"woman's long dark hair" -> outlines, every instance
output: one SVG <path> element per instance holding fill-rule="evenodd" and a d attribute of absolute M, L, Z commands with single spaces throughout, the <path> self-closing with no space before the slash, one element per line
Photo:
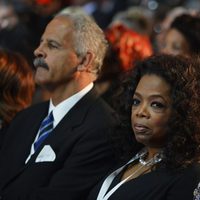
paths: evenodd
<path fill-rule="evenodd" d="M 131 104 L 134 92 L 142 76 L 146 74 L 151 74 L 156 75 L 164 79 L 171 87 L 172 109 L 172 114 L 169 123 L 169 128 L 168 139 L 164 148 L 164 157 L 162 165 L 171 168 L 176 168 L 182 166 L 186 166 L 194 162 L 199 158 L 200 148 L 200 141 L 199 137 L 200 133 L 200 89 L 198 63 L 197 59 L 190 60 L 192 59 L 168 55 L 157 55 L 146 59 L 136 64 L 133 70 L 129 72 L 126 80 L 123 85 L 124 89 L 124 93 L 122 95 L 120 103 L 120 110 L 123 117 L 124 124 L 129 130 L 131 126 Z"/>

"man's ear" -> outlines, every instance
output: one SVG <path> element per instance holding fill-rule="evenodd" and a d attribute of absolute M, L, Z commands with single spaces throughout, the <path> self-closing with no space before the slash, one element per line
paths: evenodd
<path fill-rule="evenodd" d="M 94 53 L 93 53 L 89 51 L 88 51 L 84 57 L 83 57 L 81 61 L 77 67 L 77 71 L 89 71 L 91 70 L 92 64 L 94 60 Z"/>

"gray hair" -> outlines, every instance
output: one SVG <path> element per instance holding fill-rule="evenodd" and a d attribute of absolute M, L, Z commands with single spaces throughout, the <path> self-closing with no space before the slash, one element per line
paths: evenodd
<path fill-rule="evenodd" d="M 151 35 L 153 28 L 153 14 L 151 11 L 144 7 L 132 6 L 133 7 L 129 7 L 127 10 L 119 12 L 114 16 L 112 20 L 111 25 L 118 23 L 123 24 L 128 27 L 137 32 L 143 34 Z"/>
<path fill-rule="evenodd" d="M 70 19 L 72 22 L 74 26 L 74 44 L 75 50 L 78 56 L 83 57 L 87 54 L 88 50 L 89 51 L 93 52 L 95 56 L 93 72 L 97 74 L 100 72 L 106 52 L 107 51 L 108 43 L 102 30 L 96 23 L 92 17 L 88 15 L 81 12 L 73 12 L 75 13 L 67 12 L 63 12 L 61 11 L 54 17 L 59 16 L 64 16 Z"/>

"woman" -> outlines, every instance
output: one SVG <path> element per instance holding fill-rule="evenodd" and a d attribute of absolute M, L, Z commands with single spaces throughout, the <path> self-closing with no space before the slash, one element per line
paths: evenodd
<path fill-rule="evenodd" d="M 195 188 L 200 180 L 200 164 L 198 164 L 199 159 L 200 145 L 199 137 L 200 123 L 199 118 L 200 102 L 199 98 L 200 90 L 198 79 L 199 79 L 199 73 L 195 68 L 199 66 L 194 62 L 192 63 L 189 59 L 167 55 L 159 55 L 148 58 L 137 64 L 130 75 L 126 87 L 127 91 L 126 100 L 121 102 L 127 105 L 127 111 L 131 116 L 131 125 L 137 142 L 145 145 L 130 161 L 113 172 L 91 191 L 88 200 L 131 200 L 135 199 L 140 200 L 172 200 L 183 199 L 188 200 L 193 198 L 193 192 Z"/>
<path fill-rule="evenodd" d="M 11 121 L 18 112 L 23 109 L 27 107 L 31 104 L 35 86 L 31 66 L 30 67 L 25 58 L 20 54 L 10 51 L 4 49 L 0 49 L 0 92 L 1 90 L 0 99 L 0 136 L 3 137 L 3 133 L 6 129 Z M 0 142 L 3 142 L 1 137 Z"/>
<path fill-rule="evenodd" d="M 200 16 L 196 15 L 184 14 L 175 18 L 170 27 L 166 33 L 164 37 L 164 48 L 160 50 L 162 51 L 160 52 L 176 55 L 180 55 L 189 56 L 200 53 Z"/>

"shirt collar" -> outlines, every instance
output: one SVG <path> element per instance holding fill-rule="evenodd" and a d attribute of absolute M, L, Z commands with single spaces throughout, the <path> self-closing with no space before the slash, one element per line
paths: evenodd
<path fill-rule="evenodd" d="M 52 111 L 53 111 L 54 121 L 54 129 L 57 125 L 62 119 L 76 103 L 92 89 L 94 85 L 95 84 L 91 83 L 88 85 L 83 89 L 77 93 L 63 101 L 56 106 L 53 105 L 52 100 L 51 98 L 50 101 L 49 109 L 48 113 L 50 113 Z"/>

